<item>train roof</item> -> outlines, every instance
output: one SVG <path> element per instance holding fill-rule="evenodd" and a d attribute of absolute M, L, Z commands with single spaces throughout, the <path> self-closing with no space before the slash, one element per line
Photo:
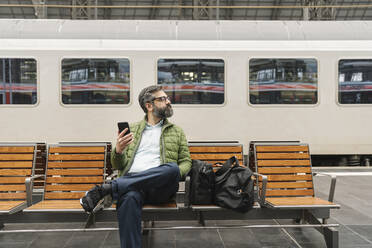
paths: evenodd
<path fill-rule="evenodd" d="M 176 21 L 142 20 L 87 20 L 83 21 L 75 20 L 53 20 L 49 19 L 37 20 L 0 19 L 0 39 L 99 39 L 122 40 L 213 40 L 242 41 L 261 40 L 265 41 L 282 40 L 307 41 L 318 40 L 322 41 L 327 40 L 372 40 L 372 21 Z"/>

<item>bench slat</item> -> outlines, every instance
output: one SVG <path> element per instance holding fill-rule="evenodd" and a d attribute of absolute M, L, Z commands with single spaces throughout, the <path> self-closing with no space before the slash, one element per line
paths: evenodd
<path fill-rule="evenodd" d="M 49 160 L 104 160 L 104 154 L 67 154 L 57 155 L 49 154 Z"/>
<path fill-rule="evenodd" d="M 206 160 L 226 160 L 232 157 L 232 156 L 236 156 L 240 161 L 242 158 L 242 154 L 232 154 L 226 153 L 222 154 L 222 153 L 220 154 L 191 154 L 191 158 L 193 159 Z"/>
<path fill-rule="evenodd" d="M 258 160 L 257 163 L 258 166 L 309 166 L 311 165 L 310 160 Z"/>
<path fill-rule="evenodd" d="M 64 146 L 58 147 L 53 147 L 53 146 L 49 148 L 49 153 L 104 153 L 105 149 L 105 148 L 101 146 L 93 147 L 83 147 L 79 146 L 75 147 L 62 147 Z"/>
<path fill-rule="evenodd" d="M 9 211 L 14 208 L 20 205 L 25 203 L 25 201 L 0 201 L 0 211 Z"/>
<path fill-rule="evenodd" d="M 14 185 L 0 185 L 0 191 L 25 191 L 26 189 L 26 188 L 25 184 L 16 184 Z"/>
<path fill-rule="evenodd" d="M 304 182 L 269 182 L 266 187 L 269 189 L 276 188 L 311 188 L 313 187 L 313 183 L 308 181 Z M 260 183 L 260 187 L 262 186 Z"/>
<path fill-rule="evenodd" d="M 302 146 L 296 145 L 298 146 L 294 146 L 288 145 L 290 146 L 256 146 L 256 151 L 259 152 L 284 152 L 293 151 L 291 152 L 300 151 L 308 151 L 308 147 L 306 146 Z"/>
<path fill-rule="evenodd" d="M 81 175 L 85 176 L 92 175 L 103 175 L 103 169 L 48 169 L 48 175 Z"/>
<path fill-rule="evenodd" d="M 25 199 L 26 197 L 26 193 L 0 193 L 0 199 Z"/>
<path fill-rule="evenodd" d="M 266 198 L 266 200 L 274 205 L 280 206 L 281 205 L 327 205 L 335 205 L 334 203 L 324 200 L 314 197 L 277 197 L 275 198 Z"/>
<path fill-rule="evenodd" d="M 177 208 L 177 205 L 175 201 L 172 201 L 172 202 L 157 204 L 156 205 L 150 204 L 145 204 L 143 207 L 144 210 L 149 209 L 153 209 L 170 208 Z"/>
<path fill-rule="evenodd" d="M 302 190 L 267 190 L 266 192 L 266 196 L 313 196 L 314 194 L 313 190 L 308 189 L 304 190 L 306 189 Z"/>
<path fill-rule="evenodd" d="M 49 183 L 102 183 L 103 181 L 103 176 L 97 177 L 91 176 L 93 177 L 47 177 L 47 178 L 46 182 Z"/>
<path fill-rule="evenodd" d="M 42 209 L 82 209 L 79 200 L 44 200 L 28 208 L 29 210 Z"/>
<path fill-rule="evenodd" d="M 47 184 L 46 187 L 45 191 L 85 191 L 89 190 L 95 186 L 95 184 L 66 184 L 54 185 Z"/>
<path fill-rule="evenodd" d="M 257 159 L 295 159 L 309 159 L 310 157 L 308 153 L 257 153 Z"/>
<path fill-rule="evenodd" d="M 21 146 L 0 146 L 0 153 L 32 153 L 34 152 L 34 148 L 33 146 L 29 147 Z"/>
<path fill-rule="evenodd" d="M 8 162 L 10 161 L 4 162 L 5 161 L 0 161 L 0 168 L 32 168 L 32 161 L 16 161 Z"/>
<path fill-rule="evenodd" d="M 10 161 L 25 160 L 31 160 L 32 162 L 33 158 L 33 154 L 0 154 L 0 161 L 3 160 L 1 161 L 6 161 L 6 160 Z"/>
<path fill-rule="evenodd" d="M 306 174 L 308 175 L 268 175 L 268 182 L 271 181 L 312 181 L 312 175 L 310 174 Z"/>
<path fill-rule="evenodd" d="M 31 175 L 32 172 L 31 169 L 0 169 L 0 176 L 18 176 L 27 175 L 27 176 Z"/>
<path fill-rule="evenodd" d="M 228 153 L 232 152 L 241 153 L 242 151 L 242 146 L 190 146 L 189 149 L 190 153 Z"/>
<path fill-rule="evenodd" d="M 258 167 L 258 172 L 262 174 L 278 174 L 295 173 L 311 173 L 311 168 L 309 167 L 283 167 L 279 168 L 275 167 L 260 167 L 259 169 Z"/>
<path fill-rule="evenodd" d="M 15 183 L 25 183 L 25 181 L 26 177 L 0 177 L 0 183 L 4 184 Z"/>
<path fill-rule="evenodd" d="M 103 168 L 104 166 L 104 161 L 81 161 L 77 162 L 65 161 L 63 162 L 48 162 L 48 168 L 98 168 Z"/>
<path fill-rule="evenodd" d="M 79 199 L 85 195 L 85 192 L 45 192 L 44 199 Z"/>
<path fill-rule="evenodd" d="M 143 206 L 143 210 L 150 209 L 154 209 L 171 208 L 177 208 L 177 205 L 175 201 L 170 201 L 172 202 L 157 204 L 156 205 L 150 204 L 144 204 Z M 116 204 L 112 204 L 111 207 L 112 208 L 116 208 Z"/>
<path fill-rule="evenodd" d="M 205 161 L 207 163 L 212 164 L 212 165 L 216 163 L 223 163 L 227 160 L 221 160 L 223 159 L 219 160 L 208 160 L 200 159 L 198 160 Z M 243 160 L 238 160 L 240 165 L 243 165 Z"/>

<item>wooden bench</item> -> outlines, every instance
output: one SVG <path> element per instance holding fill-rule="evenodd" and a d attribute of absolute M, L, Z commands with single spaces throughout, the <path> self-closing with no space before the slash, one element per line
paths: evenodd
<path fill-rule="evenodd" d="M 205 225 L 205 220 L 271 220 L 273 224 L 260 225 L 245 223 L 240 228 L 275 227 L 279 228 L 294 227 L 293 224 L 282 224 L 277 220 L 286 219 L 303 220 L 303 223 L 296 224 L 297 227 L 304 227 L 310 225 L 320 231 L 324 236 L 328 247 L 338 247 L 338 232 L 335 228 L 338 224 L 328 224 L 326 220 L 330 217 L 330 209 L 340 207 L 336 204 L 312 204 L 292 205 L 287 203 L 283 204 L 274 204 L 276 199 L 284 198 L 283 194 L 277 197 L 278 191 L 291 192 L 297 184 L 306 181 L 306 189 L 298 189 L 307 193 L 305 197 L 314 197 L 309 193 L 310 185 L 302 176 L 311 175 L 311 162 L 308 169 L 303 170 L 303 163 L 297 166 L 285 165 L 286 175 L 301 176 L 301 181 L 293 181 L 289 186 L 283 185 L 286 181 L 273 182 L 267 190 L 265 186 L 268 177 L 273 180 L 278 174 L 277 166 L 267 166 L 257 171 L 268 173 L 267 168 L 273 167 L 274 171 L 266 177 L 255 172 L 257 179 L 257 186 L 255 190 L 258 194 L 257 199 L 252 209 L 245 213 L 241 213 L 213 205 L 191 205 L 188 199 L 189 192 L 188 179 L 185 183 L 184 202 L 179 202 L 160 205 L 144 206 L 142 217 L 145 230 L 144 235 L 148 235 L 154 226 L 154 221 L 168 221 L 195 220 Z M 78 164 L 88 157 L 95 157 L 95 152 L 83 150 L 84 156 L 77 156 L 77 147 L 61 149 L 49 149 L 48 156 L 46 187 L 43 201 L 25 210 L 9 221 L 13 223 L 21 222 L 51 222 L 50 216 L 44 213 L 53 211 L 54 216 L 59 213 L 60 219 L 55 218 L 51 221 L 70 221 L 86 220 L 87 215 L 82 213 L 83 209 L 78 204 L 78 200 L 94 183 L 102 183 L 104 179 L 104 169 L 100 177 L 100 181 L 90 183 L 89 187 L 69 189 L 58 202 L 58 207 L 52 208 L 43 206 L 44 202 L 57 200 L 53 198 L 63 193 L 66 188 L 54 188 L 67 179 L 67 185 L 72 184 L 69 178 L 82 177 L 75 173 L 82 168 Z M 235 143 L 224 144 L 190 143 L 189 146 L 192 158 L 213 162 L 223 162 L 233 155 L 237 156 L 244 165 L 242 145 Z M 281 149 L 274 151 L 269 146 L 278 146 L 278 144 L 263 143 L 269 151 L 260 151 L 260 143 L 254 143 L 254 154 L 258 161 L 263 160 L 267 161 L 283 159 L 283 154 L 296 153 L 298 155 L 291 155 L 293 159 L 284 159 L 293 161 L 309 159 L 309 152 L 302 146 L 297 149 L 293 143 L 283 151 L 285 143 L 280 143 Z M 115 208 L 111 206 L 95 213 L 92 218 L 91 223 L 117 220 Z M 156 227 L 157 230 L 183 230 L 182 226 L 170 227 Z M 76 171 L 72 174 L 68 172 L 58 173 L 54 171 L 51 174 L 49 170 L 70 170 L 72 166 Z M 73 208 L 68 208 L 64 203 L 72 201 L 76 202 Z M 202 229 L 206 227 L 196 225 L 191 228 Z M 290 197 L 300 197 L 296 191 L 296 195 L 292 193 Z M 90 162 L 101 159 L 96 158 L 86 161 Z M 99 177 L 94 172 L 90 177 Z M 86 169 L 93 168 L 84 163 Z M 79 180 L 76 184 L 87 184 Z M 224 226 L 215 226 L 212 228 L 224 228 Z M 274 159 L 270 153 L 276 153 Z M 103 227 L 98 230 L 108 230 Z M 51 164 L 58 167 L 51 168 Z M 261 153 L 266 153 L 262 158 Z M 322 223 L 317 219 L 323 219 Z M 191 229 L 188 225 L 185 229 Z M 269 192 L 267 197 L 265 192 Z M 75 199 L 71 198 L 73 194 Z"/>
<path fill-rule="evenodd" d="M 71 144 L 66 143 L 62 144 L 56 144 L 48 146 L 47 166 L 46 170 L 44 191 L 43 196 L 43 200 L 36 204 L 24 210 L 24 212 L 52 212 L 65 211 L 84 212 L 80 204 L 79 199 L 84 196 L 85 192 L 93 187 L 97 184 L 102 184 L 105 179 L 106 144 L 81 144 L 75 143 Z"/>
<path fill-rule="evenodd" d="M 262 201 L 264 206 L 269 208 L 286 210 L 297 209 L 303 210 L 302 222 L 307 222 L 311 224 L 321 224 L 313 214 L 315 211 L 325 211 L 329 213 L 329 209 L 336 209 L 341 207 L 333 202 L 336 178 L 332 177 L 328 201 L 315 197 L 310 151 L 308 145 L 295 142 L 286 143 L 280 142 L 265 143 L 253 142 L 254 163 L 257 172 L 267 176 L 267 182 Z M 338 246 L 338 232 L 334 228 L 317 228 L 325 237 L 328 248 Z M 257 180 L 257 184 L 262 191 L 262 184 L 260 180 Z M 327 223 L 327 218 L 323 218 L 323 223 Z"/>
<path fill-rule="evenodd" d="M 34 175 L 35 159 L 37 150 L 36 148 L 36 144 L 25 144 L 17 143 L 19 144 L 4 143 L 0 143 L 0 214 L 13 214 L 32 204 L 31 199 L 26 199 L 26 181 L 31 179 L 29 178 Z M 2 223 L 0 223 L 0 227 L 4 227 Z"/>

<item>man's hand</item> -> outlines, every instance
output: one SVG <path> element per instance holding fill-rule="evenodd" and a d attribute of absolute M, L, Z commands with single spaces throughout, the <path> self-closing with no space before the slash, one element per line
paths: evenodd
<path fill-rule="evenodd" d="M 118 133 L 118 135 L 116 145 L 116 153 L 121 154 L 126 147 L 133 142 L 133 133 L 130 133 L 124 136 L 128 128 L 126 128 L 120 133 Z"/>

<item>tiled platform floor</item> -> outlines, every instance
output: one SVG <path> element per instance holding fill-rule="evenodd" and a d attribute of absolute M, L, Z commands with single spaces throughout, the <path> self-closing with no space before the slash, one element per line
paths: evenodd
<path fill-rule="evenodd" d="M 154 231 L 150 239 L 152 248 L 209 248 L 239 248 L 288 247 L 321 248 L 326 247 L 323 237 L 314 228 L 289 228 L 283 229 L 261 228 L 259 229 L 233 229 L 201 230 Z M 372 248 L 372 175 L 371 170 L 367 170 L 367 175 L 338 175 L 337 182 L 335 201 L 341 205 L 341 210 L 332 210 L 330 223 L 340 223 L 339 243 L 341 248 Z M 40 233 L 0 234 L 0 248 L 73 248 L 110 248 L 119 247 L 119 239 L 117 231 L 105 231 L 101 232 L 74 232 Z M 83 227 L 83 223 L 55 224 L 20 224 L 8 224 L 4 230 L 15 229 L 37 228 L 42 229 L 52 226 L 56 228 L 78 228 Z M 327 199 L 329 184 L 329 177 L 320 176 L 314 178 L 317 196 Z M 207 222 L 208 225 L 225 224 L 256 224 L 251 221 L 246 222 L 232 221 L 234 222 Z M 170 222 L 166 223 L 156 223 L 156 226 L 171 225 L 192 225 L 196 222 L 174 223 Z M 99 227 L 117 227 L 117 223 L 100 223 Z M 265 222 L 257 222 L 257 224 L 275 223 L 269 220 Z M 333 174 L 337 170 L 329 170 Z"/>

